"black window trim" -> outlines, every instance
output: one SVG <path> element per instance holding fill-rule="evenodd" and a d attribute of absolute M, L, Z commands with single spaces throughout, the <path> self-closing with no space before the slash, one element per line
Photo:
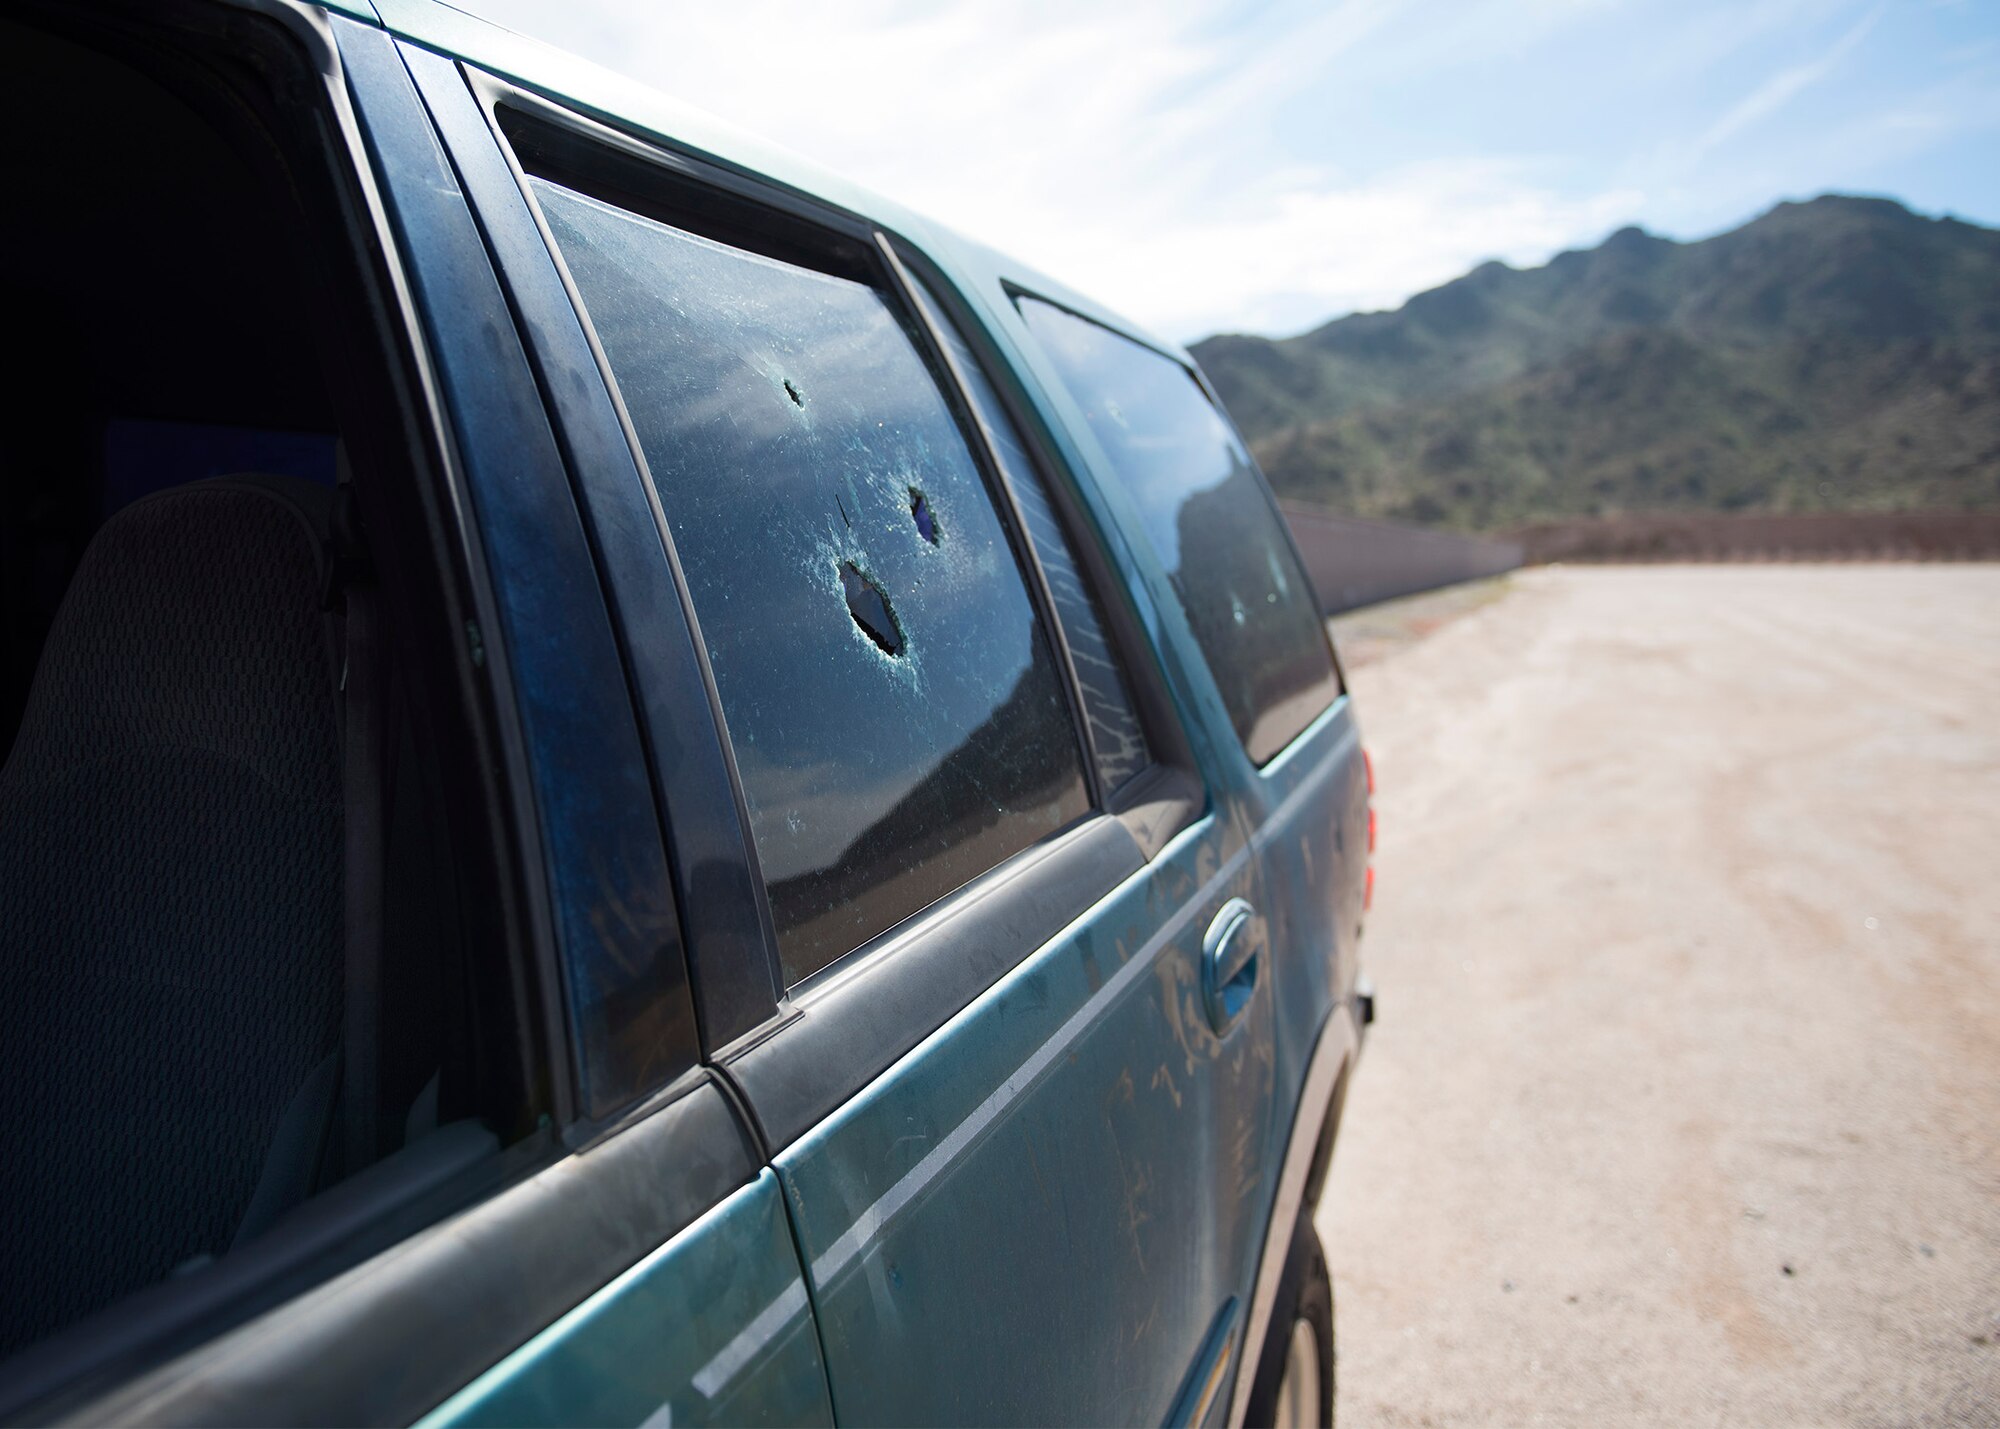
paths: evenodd
<path fill-rule="evenodd" d="M 1186 369 L 1201 383 L 1199 368 L 1188 354 L 1141 330 L 1136 329 L 1115 315 L 1100 309 L 1083 305 L 1074 297 L 1054 297 L 1032 284 L 1004 277 L 999 282 L 1010 304 L 1026 298 L 1058 309 L 1072 317 L 1109 331 Z"/>
<path fill-rule="evenodd" d="M 447 420 L 470 429 L 464 445 L 500 477 L 475 488 L 490 546 L 506 541 L 525 575 L 506 602 L 542 601 L 541 618 L 581 622 L 579 654 L 603 689 L 629 689 L 629 672 L 592 550 L 587 514 L 549 407 L 532 331 L 521 329 L 514 297 L 434 100 L 417 81 L 419 70 L 444 70 L 466 110 L 471 107 L 457 63 L 356 21 L 334 20 L 345 46 L 370 62 L 363 126 L 379 164 L 408 171 L 388 189 L 398 233 L 415 250 L 414 279 L 420 290 L 451 282 L 467 286 L 424 304 L 440 338 L 459 347 L 451 372 L 464 388 Z M 558 985 L 547 1011 L 552 1045 L 567 1055 L 546 1070 L 560 1092 L 553 1119 L 567 1140 L 585 1139 L 700 1061 L 699 1037 L 662 832 L 653 811 L 617 797 L 648 753 L 633 708 L 578 704 L 555 696 L 546 681 L 516 680 L 512 697 L 590 743 L 535 732 L 531 766 L 538 790 L 559 779 L 555 804 L 542 810 L 537 852 L 549 865 Z M 634 1019 L 613 1019 L 601 997 L 593 1023 L 576 1004 L 580 979 L 629 998 L 644 992 L 656 1017 L 652 1039 L 618 1036 Z M 624 891 L 624 916 L 600 924 L 603 878 L 628 871 L 651 902 Z M 587 824 L 568 792 L 574 780 L 604 811 Z M 498 448 L 491 431 L 510 427 L 513 447 Z M 593 1059 L 606 1076 L 601 1088 L 587 1078 Z M 646 1085 L 641 1078 L 664 1064 L 670 1069 Z M 377 35 L 389 49 L 373 59 Z"/>
<path fill-rule="evenodd" d="M 644 144 L 551 100 L 444 55 L 484 121 L 484 138 L 508 170 L 513 184 L 507 197 L 470 193 L 492 243 L 496 218 L 485 211 L 493 202 L 518 202 L 539 234 L 540 248 L 533 256 L 511 255 L 496 264 L 520 307 L 521 264 L 547 265 L 564 292 L 567 313 L 577 323 L 618 430 L 614 456 L 606 450 L 605 463 L 628 461 L 649 511 L 685 627 L 685 655 L 696 675 L 673 683 L 671 670 L 656 671 L 674 685 L 674 698 L 699 705 L 674 709 L 675 739 L 703 745 L 714 753 L 719 770 L 692 771 L 700 791 L 690 799 L 672 798 L 649 719 L 640 718 L 676 890 L 703 1054 L 759 1032 L 787 1012 L 776 938 L 740 778 L 692 597 L 631 417 L 578 289 L 528 182 L 528 172 L 503 124 L 507 110 L 585 142 L 595 141 L 626 158 L 658 163 L 676 174 L 693 170 L 676 155 L 656 155 Z M 710 849 L 746 887 L 734 899 L 694 898 L 686 849 Z M 566 445 L 576 449 L 581 428 L 594 440 L 607 436 L 559 389 L 547 393 L 551 416 Z M 758 950 L 758 969 L 721 967 L 747 947 Z M 534 362 L 547 362 L 550 344 L 545 336 L 528 344 Z M 445 141 L 454 149 L 479 140 L 446 132 Z M 624 1113 L 639 1116 L 664 1090 Z M 624 640 L 628 666 L 635 666 L 632 641 Z M 484 188 L 473 175 L 467 175 L 469 191 Z M 644 686 L 647 673 L 633 668 L 637 684 Z M 659 640 L 672 642 L 673 632 L 657 631 Z M 691 761 L 681 760 L 684 781 Z"/>

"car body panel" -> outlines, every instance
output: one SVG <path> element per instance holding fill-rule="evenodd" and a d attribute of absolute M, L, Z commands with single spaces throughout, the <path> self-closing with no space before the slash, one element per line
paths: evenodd
<path fill-rule="evenodd" d="M 1219 1312 L 1236 1295 L 1267 1193 L 1271 1004 L 1263 997 L 1225 1039 L 1216 1037 L 1203 1010 L 1200 961 L 1208 918 L 1255 883 L 1245 847 L 1230 852 L 1227 826 L 1209 816 L 777 1160 L 810 1269 L 838 1416 L 847 1422 L 1127 1422 L 1165 1419 Z M 888 1365 L 925 1365 L 922 1375 L 883 1374 Z"/>
<path fill-rule="evenodd" d="M 409 1423 L 430 1412 L 663 1245 L 681 1241 L 711 1208 L 757 1182 L 762 1168 L 730 1102 L 707 1072 L 667 1103 L 616 1135 L 501 1186 L 476 1204 L 446 1216 L 326 1282 L 128 1382 L 63 1419 L 97 1423 L 188 1424 Z M 797 1263 L 787 1250 L 773 1278 Z"/>
<path fill-rule="evenodd" d="M 768 1169 L 418 1422 L 421 1429 L 482 1425 L 828 1425 L 832 1422 L 819 1348 L 776 1177 Z"/>
<path fill-rule="evenodd" d="M 1271 920 L 1273 941 L 1297 954 L 1280 962 L 1278 1050 L 1280 1087 L 1299 1086 L 1307 1059 L 1328 1013 L 1350 1001 L 1359 969 L 1358 942 L 1366 862 L 1367 794 L 1359 731 L 1351 701 L 1344 696 L 1263 770 L 1257 781 L 1256 828 L 1261 906 Z"/>

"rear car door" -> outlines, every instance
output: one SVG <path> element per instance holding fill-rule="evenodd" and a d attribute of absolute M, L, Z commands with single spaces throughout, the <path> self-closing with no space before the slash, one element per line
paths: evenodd
<path fill-rule="evenodd" d="M 444 123 L 491 233 L 532 221 L 550 243 L 504 258 L 518 296 L 555 257 L 610 392 L 669 537 L 654 570 L 604 563 L 648 714 L 707 1053 L 740 1093 L 782 1186 L 818 1324 L 836 1416 L 855 1422 L 1119 1422 L 1209 1417 L 1239 1348 L 1247 1274 L 1268 1193 L 1273 1007 L 1256 989 L 1265 937 L 1247 845 L 1213 800 L 1176 712 L 1180 693 L 1143 633 L 1154 617 L 1097 546 L 1088 497 L 1039 459 L 1030 406 L 940 272 L 863 220 L 599 125 L 533 95 L 475 75 L 491 134 Z M 647 662 L 674 662 L 697 678 L 647 688 Z M 578 408 L 563 417 L 576 448 L 603 425 Z M 557 319 L 516 297 L 551 352 Z M 504 151 L 514 167 L 511 191 L 484 167 Z M 426 72 L 425 93 L 442 111 L 446 76 Z"/>
<path fill-rule="evenodd" d="M 829 1423 L 830 1414 L 817 1337 L 777 1179 L 719 1079 L 702 1065 L 680 913 L 653 802 L 649 753 L 630 700 L 660 675 L 643 650 L 619 649 L 598 569 L 654 568 L 663 550 L 634 467 L 595 459 L 590 415 L 618 442 L 617 420 L 599 383 L 594 410 L 542 403 L 564 360 L 595 370 L 553 270 L 507 266 L 511 243 L 540 241 L 467 206 L 482 184 L 507 173 L 454 61 L 374 30 L 334 21 L 392 225 L 405 251 L 462 451 L 482 465 L 474 493 L 490 555 L 540 572 L 560 562 L 564 579 L 502 582 L 500 594 L 519 680 L 540 712 L 541 805 L 568 834 L 552 853 L 564 895 L 560 1046 L 565 1155 L 381 1277 L 379 1287 L 348 1286 L 337 1319 L 374 1316 L 373 1347 L 451 1302 L 454 1274 L 491 1295 L 458 1308 L 461 1324 L 499 1318 L 531 1332 L 480 1337 L 487 1351 L 425 1415 L 425 1424 Z M 487 147 L 448 153 L 443 139 L 470 123 Z M 431 1347 L 407 1334 L 395 1358 L 423 1362 Z M 563 739 L 564 720 L 588 720 L 591 732 Z M 577 664 L 581 648 L 597 652 L 585 679 Z"/>
<path fill-rule="evenodd" d="M 140 994 L 116 1020 L 56 986 L 91 1035 L 156 1052 L 148 1087 L 77 1058 L 94 1162 L 138 1169 L 109 1234 L 43 1240 L 164 1261 L 162 1276 L 127 1275 L 51 1335 L 43 1300 L 7 1283 L 8 1334 L 28 1341 L 0 1374 L 0 1418 L 40 1422 L 267 1423 L 828 1421 L 824 1371 L 777 1179 L 701 1050 L 679 919 L 626 664 L 595 564 L 601 533 L 545 409 L 536 368 L 410 71 L 427 60 L 373 26 L 265 0 L 251 7 L 149 2 L 47 7 L 7 37 L 72 94 L 93 135 L 105 120 L 181 194 L 243 199 L 220 211 L 253 237 L 171 275 L 235 322 L 319 339 L 247 350 L 275 371 L 330 369 L 326 466 L 326 504 L 301 476 L 182 483 L 170 463 L 146 463 L 158 489 L 109 516 L 131 602 L 94 600 L 89 624 L 138 649 L 156 609 L 185 610 L 180 669 L 150 649 L 121 659 L 103 690 L 129 705 L 135 668 L 207 721 L 144 731 L 143 748 L 173 754 L 211 738 L 209 772 L 163 783 L 176 820 L 120 846 L 131 819 L 78 821 L 100 848 L 154 861 L 146 916 L 240 959 L 164 993 L 157 957 L 136 959 Z M 179 307 L 130 302 L 102 345 L 108 366 L 162 352 L 197 374 L 188 398 L 258 383 L 179 331 Z M 229 765 L 315 811 L 313 825 L 245 818 L 210 788 Z M 257 1128 L 218 1148 L 149 1109 L 142 1089 Z M 326 1021 L 255 995 L 296 966 L 336 989 Z M 13 1158 L 12 1177 L 40 1174 L 34 1203 L 76 1202 L 105 1180 Z M 244 1176 L 190 1216 L 175 1205 L 188 1169 Z M 10 967 L 26 969 L 51 946 L 7 909 Z M 339 1045 L 294 1093 L 296 1028 Z M 74 946 L 157 955 L 158 945 L 78 923 Z M 217 854 L 238 847 L 290 857 L 254 879 Z M 266 719 L 235 745 L 275 688 L 314 720 Z M 298 768 L 330 774 L 331 797 L 290 794 Z M 217 507 L 233 515 L 159 527 L 150 513 Z M 230 430 L 228 406 L 157 427 Z M 303 261 L 261 267 L 259 253 L 293 240 Z M 129 220 L 82 254 L 129 248 Z M 312 904 L 269 919 L 297 882 Z M 150 1158 L 135 1125 L 170 1150 Z M 336 596 L 346 628 L 323 628 Z M 258 279 L 237 288 L 226 259 Z"/>

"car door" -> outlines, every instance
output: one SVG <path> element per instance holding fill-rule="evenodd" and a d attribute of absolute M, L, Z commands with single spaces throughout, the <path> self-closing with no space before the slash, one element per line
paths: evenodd
<path fill-rule="evenodd" d="M 26 1350 L 0 1386 L 12 1419 L 166 1423 L 655 1422 L 827 1423 L 830 1414 L 816 1334 L 781 1192 L 730 1092 L 703 1064 L 681 928 L 628 668 L 597 571 L 611 502 L 635 503 L 652 561 L 662 552 L 633 469 L 586 467 L 558 442 L 513 310 L 409 70 L 439 58 L 406 49 L 378 28 L 298 5 L 163 6 L 60 18 L 90 40 L 255 82 L 200 93 L 207 111 L 230 118 L 323 230 L 314 265 L 356 396 L 347 450 L 379 480 L 384 504 L 359 503 L 381 588 L 346 570 L 347 798 L 338 806 L 349 847 L 347 912 L 362 907 L 363 860 L 393 865 L 373 890 L 374 949 L 349 928 L 342 1058 L 393 1071 L 398 1088 L 349 1124 L 373 1129 L 334 1185 L 293 1187 L 267 1211 L 262 1188 L 217 1248 Z M 393 696 L 381 764 L 449 771 L 448 790 L 382 776 L 352 734 L 367 686 L 451 716 L 407 723 Z M 223 673 L 198 691 L 224 715 L 255 706 L 228 685 L 299 677 L 269 643 L 249 660 L 201 650 Z M 424 631 L 372 659 L 353 629 L 362 606 Z M 309 1108 L 277 1128 L 281 1164 L 323 1131 Z M 233 820 L 190 786 L 187 815 L 225 831 L 296 827 Z M 244 539 L 236 526 L 170 543 L 197 563 Z M 231 1106 L 211 1063 L 191 1068 L 196 1099 Z M 135 109 L 168 133 L 188 134 L 171 106 Z M 158 1203 L 169 1207 L 174 1167 L 161 1166 Z"/>
<path fill-rule="evenodd" d="M 627 434 L 657 502 L 669 546 L 652 571 L 605 565 L 648 713 L 708 1056 L 742 1096 L 782 1189 L 822 1342 L 835 1415 L 854 1422 L 1123 1422 L 1211 1413 L 1238 1350 L 1246 1269 L 1267 1193 L 1272 1007 L 1256 990 L 1265 935 L 1245 842 L 1217 804 L 1181 723 L 1172 662 L 1148 642 L 1145 595 L 1113 573 L 1084 492 L 1048 462 L 1022 386 L 999 369 L 977 395 L 966 386 L 993 354 L 943 276 L 863 219 L 591 121 L 523 90 L 474 76 L 490 132 L 442 121 L 491 235 L 533 223 L 550 242 L 540 256 L 509 246 L 503 260 L 520 309 L 547 348 L 580 316 Z M 553 254 L 577 308 L 566 320 L 526 295 Z M 434 111 L 456 107 L 442 71 L 421 70 Z M 646 661 L 693 674 L 647 694 Z M 552 388 L 580 385 L 567 360 L 547 357 Z M 1209 965 L 1227 968 L 1228 995 L 1204 995 Z M 566 432 L 588 419 L 559 402 Z M 512 162 L 512 192 L 489 167 Z"/>
<path fill-rule="evenodd" d="M 463 181 L 436 129 L 454 114 L 417 89 L 419 75 L 481 123 L 453 63 L 362 24 L 329 21 L 392 245 L 403 268 L 438 407 L 449 423 L 494 587 L 492 656 L 504 647 L 535 785 L 558 947 L 546 1037 L 557 1110 L 542 1165 L 522 1165 L 490 1198 L 280 1311 L 209 1354 L 211 1375 L 190 1403 L 194 1417 L 226 1417 L 256 1405 L 267 1418 L 416 1419 L 429 1423 L 828 1423 L 829 1409 L 815 1330 L 779 1187 L 729 1095 L 700 1057 L 679 914 L 647 773 L 651 763 L 631 701 L 634 662 L 618 644 L 595 564 L 659 559 L 661 549 L 633 468 L 592 462 L 582 423 L 555 424 L 541 402 L 550 348 L 524 346 L 517 321 L 534 334 L 524 289 L 495 275 L 507 234 L 476 222 Z"/>
<path fill-rule="evenodd" d="M 1030 414 L 1001 397 L 1006 372 L 973 347 L 973 311 L 913 255 L 904 274 L 1033 539 L 1077 675 L 1101 770 L 1109 752 L 1131 771 L 1121 800 L 1116 767 L 1100 781 L 1150 862 L 1114 884 L 1118 866 L 1088 847 L 1050 851 L 1049 868 L 999 876 L 981 903 L 948 911 L 909 935 L 908 965 L 991 943 L 1011 952 L 1041 944 L 983 996 L 777 1158 L 799 1206 L 831 1364 L 847 1356 L 857 1416 L 896 1422 L 1026 1420 L 1201 1422 L 1214 1412 L 1241 1343 L 1240 1278 L 1264 1195 L 1271 1080 L 1271 1003 L 1257 994 L 1266 931 L 1248 898 L 1252 874 L 1207 789 L 1162 818 L 1200 765 L 1159 710 L 1151 744 L 1142 728 L 1123 736 L 1093 681 L 1120 678 L 1120 655 L 1073 594 L 1091 584 L 1023 434 Z M 819 999 L 820 1039 L 883 1020 L 870 1004 L 912 973 L 887 962 Z M 740 1062 L 755 1104 L 782 1108 L 803 1127 L 820 1108 L 787 1096 L 784 1058 L 812 1058 L 775 1045 Z M 1093 905 L 1076 913 L 1039 887 L 1060 876 Z M 883 1370 L 911 1362 L 935 1367 L 917 1382 Z M 1046 902 L 1042 924 L 1020 929 L 1026 911 Z"/>
<path fill-rule="evenodd" d="M 1069 296 L 1043 296 L 1025 283 L 1008 282 L 1004 318 L 1022 325 L 1030 360 L 1044 365 L 1092 459 L 1127 501 L 1123 517 L 1158 558 L 1170 588 L 1161 605 L 1180 618 L 1208 679 L 1198 684 L 1211 721 L 1228 729 L 1214 752 L 1254 858 L 1258 904 L 1266 910 L 1270 942 L 1267 976 L 1276 1009 L 1274 1049 L 1279 1168 L 1246 1319 L 1247 1343 L 1261 1345 L 1296 1216 L 1317 1198 L 1338 1110 L 1337 1084 L 1356 1048 L 1358 948 L 1373 834 L 1358 728 L 1309 581 L 1265 482 L 1213 393 L 1192 363 Z M 1241 1421 L 1250 1383 L 1244 1375 L 1232 1395 L 1231 1418 Z"/>

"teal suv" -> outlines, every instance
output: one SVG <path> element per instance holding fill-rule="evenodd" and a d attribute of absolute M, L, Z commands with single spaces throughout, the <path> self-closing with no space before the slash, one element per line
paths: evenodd
<path fill-rule="evenodd" d="M 233 1424 L 1225 1424 L 1320 1421 L 1332 1407 L 1332 1292 L 1311 1220 L 1370 1005 L 1356 967 L 1372 840 L 1369 779 L 1339 667 L 1269 489 L 1188 355 L 1025 267 L 619 80 L 424 0 L 110 0 L 5 6 L 0 104 L 9 117 L 7 458 L 0 475 L 0 1061 L 11 1112 L 0 1127 L 0 1420 Z"/>

